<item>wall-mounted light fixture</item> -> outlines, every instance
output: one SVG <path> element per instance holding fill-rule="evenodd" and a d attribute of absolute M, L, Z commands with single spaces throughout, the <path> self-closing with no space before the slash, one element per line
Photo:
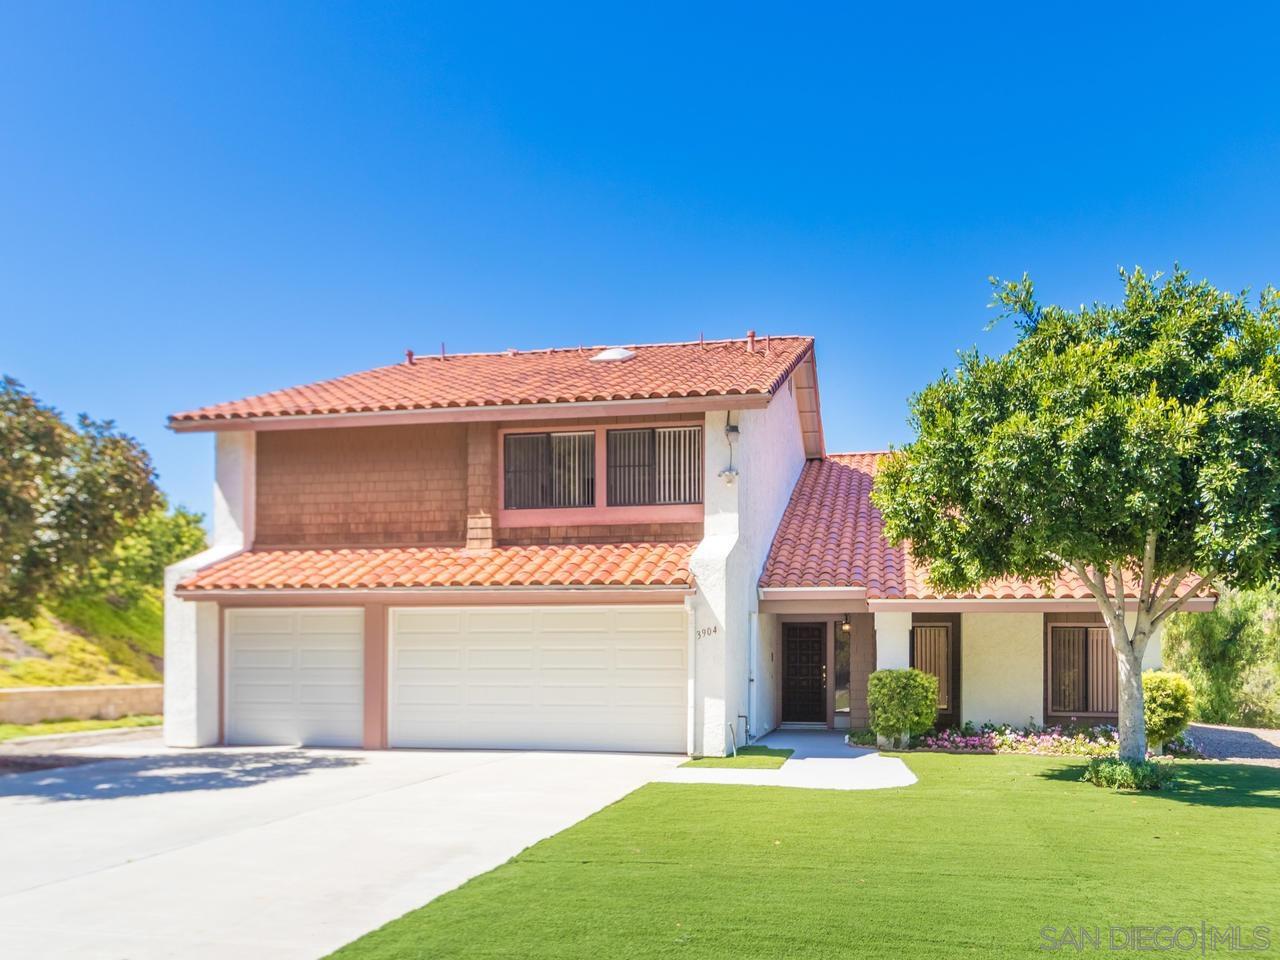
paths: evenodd
<path fill-rule="evenodd" d="M 840 625 L 840 629 L 843 634 L 851 634 L 851 624 L 849 615 L 845 614 L 842 622 Z"/>
<path fill-rule="evenodd" d="M 733 449 L 740 436 L 739 426 L 731 422 L 732 411 L 728 411 L 726 415 L 725 435 L 727 444 L 729 448 L 729 465 L 719 472 L 719 476 L 723 479 L 726 484 L 734 484 L 739 472 L 734 468 Z"/>

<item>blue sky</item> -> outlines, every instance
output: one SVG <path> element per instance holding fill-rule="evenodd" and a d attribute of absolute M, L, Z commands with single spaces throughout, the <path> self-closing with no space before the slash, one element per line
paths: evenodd
<path fill-rule="evenodd" d="M 172 499 L 208 511 L 212 440 L 165 430 L 168 412 L 395 361 L 404 351 L 473 350 L 800 332 L 816 335 L 829 449 L 869 449 L 908 439 L 905 399 L 967 348 L 1005 349 L 1011 330 L 986 331 L 987 275 L 1033 274 L 1044 298 L 1069 303 L 1116 297 L 1118 264 L 1166 268 L 1175 260 L 1228 289 L 1280 282 L 1280 79 L 1274 65 L 1280 6 L 1013 5 L 854 9 L 852 5 L 646 4 L 607 14 L 597 6 L 223 3 L 6 4 L 0 7 L 0 368 L 63 410 L 114 418 L 149 447 Z"/>

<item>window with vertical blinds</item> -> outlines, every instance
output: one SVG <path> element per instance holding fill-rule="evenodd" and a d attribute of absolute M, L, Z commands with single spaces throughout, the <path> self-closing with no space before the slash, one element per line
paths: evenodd
<path fill-rule="evenodd" d="M 525 509 L 587 507 L 595 505 L 595 436 L 593 432 L 508 434 L 504 438 L 504 504 L 507 509 Z"/>
<path fill-rule="evenodd" d="M 1050 712 L 1059 714 L 1098 713 L 1116 713 L 1118 706 L 1118 668 L 1106 627 L 1055 626 L 1051 628 L 1049 662 Z"/>
<path fill-rule="evenodd" d="M 611 430 L 607 432 L 607 501 L 609 506 L 626 506 L 700 503 L 702 499 L 702 427 L 693 426 Z"/>

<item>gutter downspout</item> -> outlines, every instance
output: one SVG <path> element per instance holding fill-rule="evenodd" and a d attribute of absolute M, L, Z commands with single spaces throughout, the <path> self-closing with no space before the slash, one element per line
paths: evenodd
<path fill-rule="evenodd" d="M 755 670 L 758 642 L 759 614 L 753 611 L 748 614 L 749 619 L 748 628 L 748 666 L 746 700 L 746 727 L 744 731 L 744 745 L 753 742 L 753 734 L 751 720 L 753 715 L 755 682 Z"/>

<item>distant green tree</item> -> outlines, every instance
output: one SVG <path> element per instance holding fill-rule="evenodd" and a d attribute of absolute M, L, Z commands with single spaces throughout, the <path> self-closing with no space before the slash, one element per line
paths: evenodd
<path fill-rule="evenodd" d="M 43 597 L 84 581 L 93 560 L 112 548 L 131 523 L 151 509 L 159 496 L 150 457 L 134 439 L 116 430 L 112 421 L 95 421 L 84 415 L 69 425 L 54 408 L 44 405 L 13 378 L 0 379 L 0 609 L 20 615 L 30 614 Z"/>
<path fill-rule="evenodd" d="M 1269 591 L 1224 592 L 1214 612 L 1199 614 L 1182 614 L 1172 617 L 1164 634 L 1163 651 L 1166 665 L 1188 676 L 1196 690 L 1196 718 L 1209 723 L 1228 724 L 1239 722 L 1240 696 L 1246 672 L 1263 659 L 1268 647 L 1268 632 L 1275 630 L 1274 619 L 1278 597 Z"/>
<path fill-rule="evenodd" d="M 1267 287 L 1254 310 L 1247 296 L 1222 292 L 1179 269 L 1166 280 L 1123 271 L 1124 299 L 1117 305 L 1095 304 L 1075 310 L 1039 304 L 1030 279 L 994 284 L 996 305 L 1015 322 L 1020 339 L 1003 357 L 963 355 L 958 369 L 926 387 L 910 401 L 916 439 L 890 457 L 878 475 L 873 496 L 892 540 L 906 540 L 935 588 L 959 593 L 1007 575 L 1045 583 L 1065 569 L 1077 573 L 1097 602 L 1119 663 L 1119 746 L 1122 759 L 1140 761 L 1146 752 L 1141 664 L 1146 645 L 1171 614 L 1214 582 L 1245 589 L 1269 582 L 1280 568 L 1280 292 Z"/>
<path fill-rule="evenodd" d="M 133 602 L 149 589 L 159 588 L 162 584 L 165 567 L 205 549 L 206 536 L 202 523 L 202 516 L 179 506 L 170 512 L 161 496 L 152 509 L 127 526 L 122 536 L 110 549 L 93 560 L 88 571 L 87 585 L 117 604 Z"/>

